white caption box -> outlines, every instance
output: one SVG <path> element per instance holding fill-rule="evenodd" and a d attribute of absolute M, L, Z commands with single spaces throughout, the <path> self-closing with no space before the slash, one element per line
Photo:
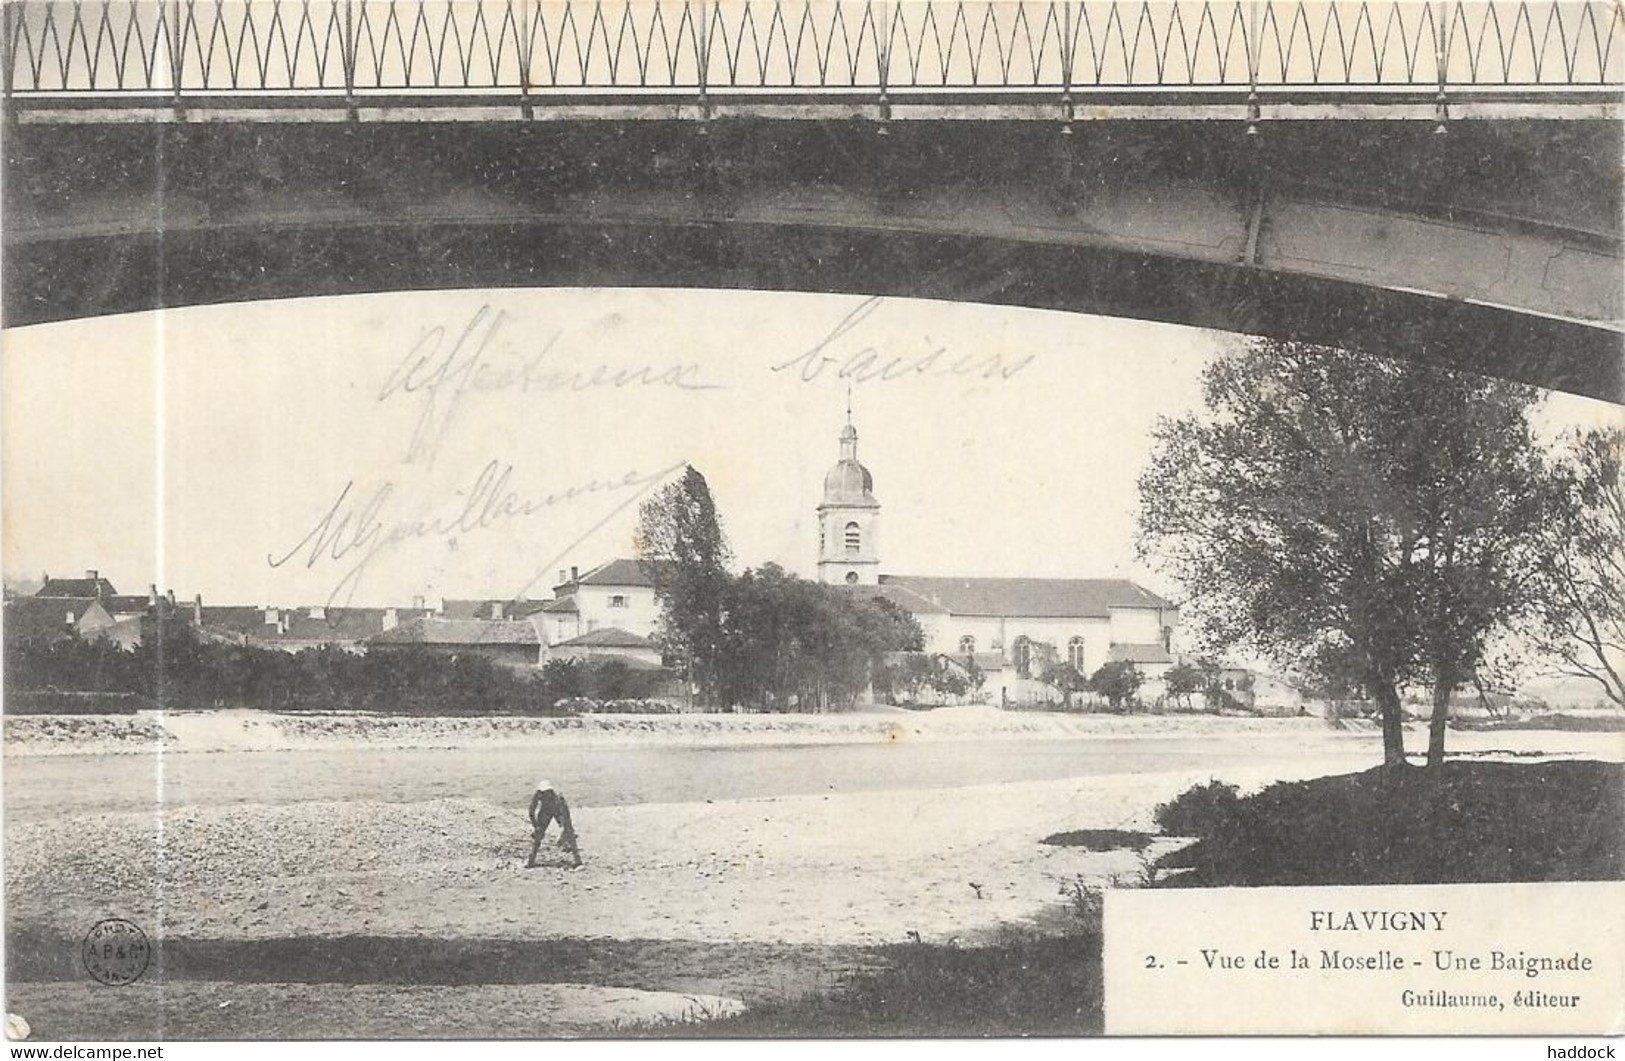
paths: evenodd
<path fill-rule="evenodd" d="M 1106 896 L 1104 927 L 1105 1028 L 1108 1035 L 1475 1034 L 1615 1034 L 1625 1030 L 1625 882 L 1292 888 L 1112 890 Z"/>

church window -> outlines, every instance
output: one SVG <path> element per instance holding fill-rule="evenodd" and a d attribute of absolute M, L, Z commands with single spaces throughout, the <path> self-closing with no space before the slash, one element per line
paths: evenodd
<path fill-rule="evenodd" d="M 858 523 L 854 521 L 846 523 L 844 539 L 845 550 L 848 555 L 857 555 L 861 550 L 861 531 Z"/>
<path fill-rule="evenodd" d="M 855 571 L 850 571 L 846 574 L 845 579 L 846 583 L 854 585 L 858 583 L 859 579 L 859 574 Z"/>
<path fill-rule="evenodd" d="M 959 640 L 959 649 L 960 653 L 968 655 L 974 654 L 976 650 L 976 644 L 974 636 L 968 634 L 962 636 Z"/>
<path fill-rule="evenodd" d="M 1068 660 L 1072 668 L 1082 674 L 1087 674 L 1085 667 L 1085 642 L 1081 636 L 1075 636 L 1068 642 Z"/>

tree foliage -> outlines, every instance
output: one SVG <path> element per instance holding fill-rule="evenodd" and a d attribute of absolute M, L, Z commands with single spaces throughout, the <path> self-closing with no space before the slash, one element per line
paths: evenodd
<path fill-rule="evenodd" d="M 869 684 L 887 652 L 918 651 L 922 632 L 912 616 L 877 599 L 866 599 L 851 590 L 803 580 L 770 563 L 732 580 L 725 591 L 719 688 L 723 703 L 765 710 L 825 710 L 850 706 Z"/>
<path fill-rule="evenodd" d="M 1561 507 L 1553 476 L 1528 422 L 1537 394 L 1527 387 L 1432 367 L 1416 360 L 1390 360 L 1292 343 L 1257 340 L 1211 365 L 1204 378 L 1204 411 L 1159 423 L 1152 458 L 1141 479 L 1140 547 L 1184 584 L 1204 639 L 1217 648 L 1245 647 L 1299 673 L 1323 665 L 1355 677 L 1382 709 L 1385 761 L 1404 762 L 1400 689 L 1427 683 L 1436 691 L 1428 761 L 1441 762 L 1449 691 L 1475 679 L 1491 638 L 1536 608 L 1542 530 Z"/>
<path fill-rule="evenodd" d="M 717 698 L 723 637 L 721 622 L 724 598 L 731 579 L 727 569 L 732 555 L 704 475 L 687 465 L 682 476 L 650 497 L 641 505 L 634 545 L 641 564 L 651 580 L 662 609 L 661 647 L 673 658 L 706 702 Z"/>
<path fill-rule="evenodd" d="M 1144 675 L 1132 661 L 1120 660 L 1103 664 L 1089 678 L 1089 688 L 1106 698 L 1113 710 L 1120 710 L 1131 704 L 1144 680 Z"/>
<path fill-rule="evenodd" d="M 1577 437 L 1565 471 L 1565 484 L 1569 492 L 1568 521 L 1553 525 L 1553 540 L 1545 573 L 1549 592 L 1536 630 L 1542 647 L 1559 661 L 1563 674 L 1595 682 L 1610 701 L 1625 708 L 1625 487 L 1621 481 L 1621 461 L 1625 451 L 1625 429 L 1591 431 Z"/>
<path fill-rule="evenodd" d="M 601 699 L 646 697 L 665 676 L 660 672 L 597 667 L 555 659 L 539 670 L 510 668 L 472 652 L 449 653 L 416 646 L 374 648 L 362 654 L 333 647 L 304 649 L 296 654 L 203 638 L 180 615 L 146 623 L 141 644 L 128 651 L 107 640 L 86 641 L 74 637 L 38 639 L 7 636 L 4 655 L 7 698 L 31 691 L 132 695 L 168 709 L 251 708 L 280 711 L 355 710 L 409 714 L 555 714 L 559 699 L 590 695 Z"/>

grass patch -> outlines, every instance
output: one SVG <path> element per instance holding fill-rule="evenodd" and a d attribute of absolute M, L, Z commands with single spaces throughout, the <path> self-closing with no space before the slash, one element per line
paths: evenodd
<path fill-rule="evenodd" d="M 1253 796 L 1215 803 L 1216 813 L 1186 818 L 1179 824 L 1200 840 L 1159 860 L 1159 869 L 1188 869 L 1158 882 L 1163 886 L 1355 885 L 1625 879 L 1625 828 L 1618 811 L 1625 802 L 1625 766 L 1591 761 L 1503 763 L 1449 761 L 1436 773 L 1413 767 L 1374 769 L 1363 773 L 1276 784 Z"/>
<path fill-rule="evenodd" d="M 1084 829 L 1051 834 L 1040 841 L 1044 845 L 1067 847 L 1080 847 L 1086 850 L 1098 852 L 1125 849 L 1143 852 L 1149 845 L 1152 838 L 1150 834 L 1137 831 L 1105 829 Z"/>
<path fill-rule="evenodd" d="M 845 975 L 831 992 L 763 1003 L 737 1015 L 648 1028 L 647 1035 L 707 1038 L 834 1037 L 982 1037 L 1099 1035 L 1102 1031 L 1101 938 L 1097 932 L 1006 938 L 989 945 L 963 948 L 919 943 L 879 947 L 880 968 Z"/>

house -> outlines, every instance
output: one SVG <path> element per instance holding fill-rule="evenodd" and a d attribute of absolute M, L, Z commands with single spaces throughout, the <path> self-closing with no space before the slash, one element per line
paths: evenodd
<path fill-rule="evenodd" d="M 618 557 L 582 573 L 576 568 L 560 572 L 553 599 L 542 604 L 536 613 L 549 646 L 563 647 L 587 635 L 612 629 L 637 637 L 639 644 L 629 646 L 631 658 L 647 653 L 658 630 L 661 615 L 653 581 L 645 564 L 635 559 Z M 600 643 L 589 647 L 601 649 L 609 647 Z"/>
<path fill-rule="evenodd" d="M 551 659 L 572 659 L 595 663 L 614 659 L 639 669 L 660 667 L 662 660 L 661 650 L 651 639 L 616 627 L 604 627 L 547 647 L 547 656 Z"/>
<path fill-rule="evenodd" d="M 1064 661 L 1086 676 L 1110 660 L 1131 660 L 1154 682 L 1174 663 L 1172 648 L 1179 612 L 1171 602 L 1127 579 L 994 578 L 889 574 L 881 572 L 879 549 L 880 505 L 874 493 L 874 476 L 857 458 L 858 433 L 849 419 L 839 436 L 839 459 L 825 477 L 823 495 L 816 511 L 820 530 L 817 569 L 820 582 L 849 587 L 853 593 L 882 598 L 912 614 L 921 627 L 927 653 L 975 658 L 996 703 L 1031 694 L 1021 683 L 1038 678 L 1047 663 Z"/>
<path fill-rule="evenodd" d="M 546 646 L 535 624 L 529 619 L 454 619 L 431 615 L 413 617 L 367 639 L 367 648 L 386 651 L 415 646 L 450 655 L 476 655 L 506 666 L 524 668 L 539 666 L 544 658 Z"/>
<path fill-rule="evenodd" d="M 175 605 L 173 593 L 160 597 L 156 585 L 150 587 L 147 595 L 120 595 L 110 581 L 91 568 L 79 579 L 52 578 L 47 574 L 34 596 L 7 600 L 5 616 L 9 627 L 13 623 L 12 636 L 43 637 L 75 636 L 87 640 L 109 640 L 124 648 L 132 648 L 142 642 L 146 620 Z"/>

